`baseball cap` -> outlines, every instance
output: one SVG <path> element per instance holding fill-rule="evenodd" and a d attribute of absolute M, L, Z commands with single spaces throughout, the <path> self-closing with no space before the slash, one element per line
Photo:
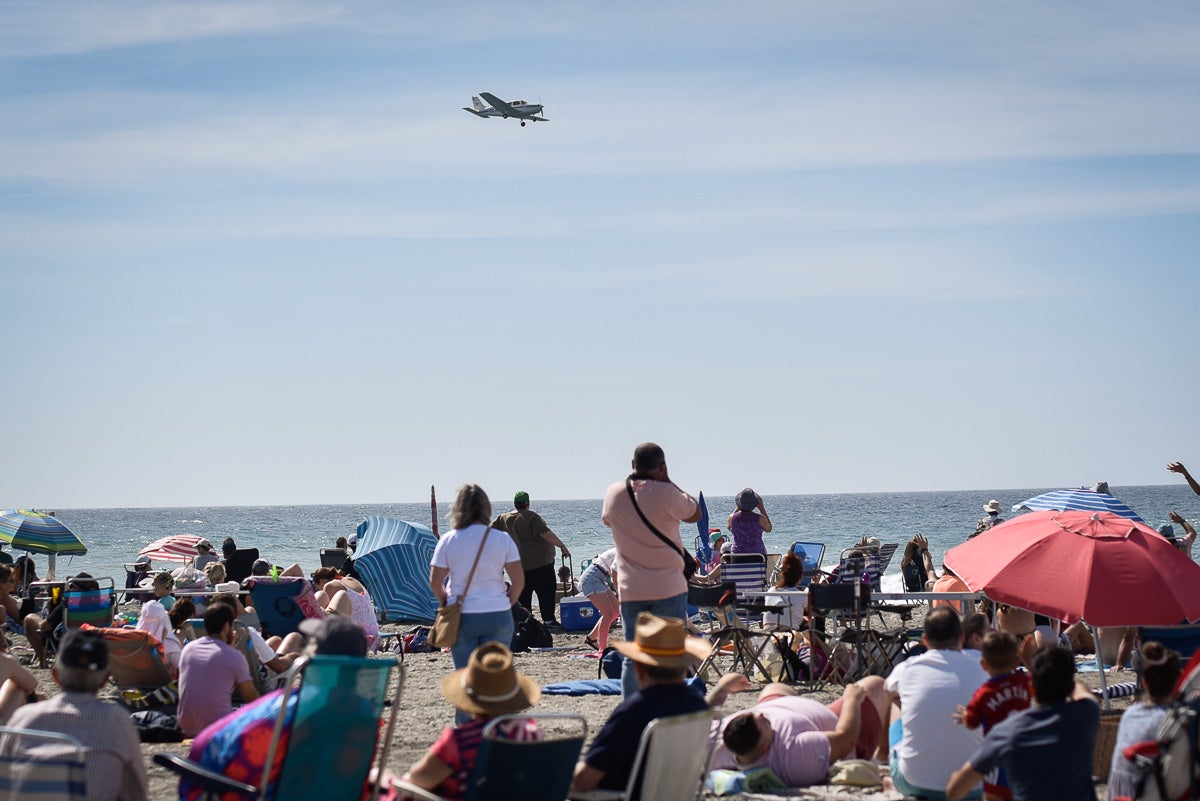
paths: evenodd
<path fill-rule="evenodd" d="M 517 491 L 514 496 L 514 503 L 529 503 L 530 497 L 528 493 L 524 491 Z"/>
<path fill-rule="evenodd" d="M 354 656 L 367 656 L 367 642 L 363 629 L 348 618 L 341 616 L 333 615 L 322 619 L 306 619 L 299 624 L 300 632 L 313 640 L 319 654 Z"/>
<path fill-rule="evenodd" d="M 57 654 L 56 661 L 64 666 L 85 670 L 91 672 L 108 670 L 109 658 L 107 644 L 102 635 L 87 631 L 69 631 L 64 637 Z"/>

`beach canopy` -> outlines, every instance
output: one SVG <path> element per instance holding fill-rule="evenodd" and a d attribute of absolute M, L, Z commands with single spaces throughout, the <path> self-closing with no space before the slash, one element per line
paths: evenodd
<path fill-rule="evenodd" d="M 1041 494 L 1014 505 L 1011 510 L 1018 511 L 1075 510 L 1097 512 L 1109 512 L 1142 523 L 1146 522 L 1127 505 L 1110 494 L 1087 488 L 1080 487 L 1075 489 L 1057 490 Z"/>
<path fill-rule="evenodd" d="M 388 517 L 369 516 L 357 527 L 358 539 L 352 562 L 367 588 L 376 607 L 386 620 L 431 622 L 436 614 L 437 602 L 429 586 L 430 566 L 436 539 L 431 529 L 423 525 Z"/>
<path fill-rule="evenodd" d="M 88 549 L 76 535 L 54 516 L 37 511 L 8 509 L 0 513 L 0 540 L 10 543 L 13 549 L 54 555 L 59 554 L 86 554 Z"/>
<path fill-rule="evenodd" d="M 139 551 L 139 556 L 147 556 L 153 561 L 191 562 L 197 555 L 196 544 L 205 538 L 192 534 L 177 534 L 165 536 L 149 544 Z"/>
<path fill-rule="evenodd" d="M 1150 527 L 1108 512 L 1044 511 L 1023 515 L 998 525 L 946 552 L 945 564 L 975 592 L 984 592 L 989 599 L 1073 623 L 1083 618 L 1091 627 L 1168 626 L 1200 620 L 1200 566 Z"/>

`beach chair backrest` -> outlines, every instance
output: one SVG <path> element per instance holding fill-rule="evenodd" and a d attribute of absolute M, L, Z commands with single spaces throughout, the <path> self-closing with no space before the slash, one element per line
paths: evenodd
<path fill-rule="evenodd" d="M 254 562 L 259 559 L 259 550 L 254 548 L 236 550 L 225 563 L 227 581 L 236 581 L 240 583 L 250 576 Z"/>
<path fill-rule="evenodd" d="M 153 690 L 171 683 L 171 676 L 165 665 L 162 645 L 150 632 L 129 628 L 98 628 L 108 646 L 110 676 L 119 689 Z"/>
<path fill-rule="evenodd" d="M 381 739 L 379 724 L 388 694 L 393 672 L 399 668 L 395 659 L 315 655 L 297 668 L 298 697 L 275 792 L 267 796 L 281 799 L 318 798 L 324 801 L 359 801 L 371 767 L 376 760 L 377 740 L 381 743 L 378 763 L 385 761 L 398 699 L 392 698 L 389 724 Z M 279 743 L 284 713 L 290 705 L 282 705 L 265 765 L 270 766 Z"/>
<path fill-rule="evenodd" d="M 586 720 L 580 715 L 561 713 L 507 715 L 494 718 L 485 728 L 478 755 L 465 789 L 464 801 L 507 801 L 512 798 L 527 801 L 561 801 L 566 798 L 575 766 L 587 734 Z M 497 734 L 507 720 L 531 720 L 537 724 L 542 739 L 535 741 L 516 741 Z"/>
<path fill-rule="evenodd" d="M 50 801 L 87 801 L 86 785 L 85 748 L 77 739 L 64 734 L 0 726 L 0 799 L 18 801 L 36 801 L 41 798 Z"/>
<path fill-rule="evenodd" d="M 344 565 L 349 555 L 345 549 L 339 548 L 322 548 L 320 551 L 320 561 L 322 567 L 329 567 L 340 570 Z"/>
<path fill-rule="evenodd" d="M 320 617 L 321 613 L 309 584 L 304 578 L 287 576 L 274 580 L 267 577 L 256 577 L 248 579 L 246 583 L 252 599 L 253 606 L 260 619 L 264 636 L 284 636 L 298 630 L 300 623 L 307 617 Z"/>
<path fill-rule="evenodd" d="M 765 586 L 767 577 L 765 556 L 761 554 L 727 554 L 722 557 L 721 579 L 736 584 L 738 600 L 744 599 L 746 592 L 754 592 L 762 590 Z"/>
<path fill-rule="evenodd" d="M 880 584 L 882 575 L 886 573 L 895 554 L 899 547 L 899 543 L 882 543 L 879 549 L 878 556 L 879 565 L 878 572 L 872 582 L 872 589 L 875 591 L 880 591 Z"/>
<path fill-rule="evenodd" d="M 816 542 L 796 541 L 791 544 L 788 550 L 799 558 L 803 565 L 803 571 L 801 581 L 799 585 L 802 588 L 808 587 L 814 577 L 819 575 L 825 550 L 825 544 Z"/>
<path fill-rule="evenodd" d="M 623 797 L 627 799 L 634 797 L 640 781 L 640 798 L 658 801 L 693 801 L 698 795 L 710 757 L 709 733 L 713 716 L 711 710 L 703 710 L 683 715 L 656 719 L 643 731 L 629 781 Z"/>
<path fill-rule="evenodd" d="M 78 628 L 85 623 L 97 627 L 109 627 L 113 621 L 115 584 L 111 577 L 89 578 L 71 578 L 67 579 L 64 592 L 65 600 L 63 622 L 66 629 Z"/>

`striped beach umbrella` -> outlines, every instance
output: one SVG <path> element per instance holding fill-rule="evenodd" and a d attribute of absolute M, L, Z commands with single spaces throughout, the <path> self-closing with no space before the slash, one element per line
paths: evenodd
<path fill-rule="evenodd" d="M 0 540 L 10 543 L 13 549 L 49 554 L 86 554 L 88 549 L 77 536 L 55 517 L 45 513 L 28 510 L 16 510 L 11 509 L 0 512 Z"/>
<path fill-rule="evenodd" d="M 147 556 L 153 561 L 189 562 L 197 556 L 196 544 L 205 538 L 198 535 L 188 534 L 166 535 L 139 550 L 139 556 Z"/>
<path fill-rule="evenodd" d="M 1096 512 L 1108 512 L 1138 522 L 1145 523 L 1143 519 L 1126 504 L 1109 494 L 1082 487 L 1081 488 L 1053 491 L 1042 494 L 1016 504 L 1012 507 L 1013 511 L 1045 511 L 1056 510 L 1060 511 L 1073 510 Z"/>
<path fill-rule="evenodd" d="M 370 516 L 358 526 L 358 544 L 353 560 L 354 567 L 364 582 L 376 607 L 386 620 L 430 622 L 434 619 L 438 604 L 429 586 L 430 565 L 436 539 L 431 529 L 422 525 L 388 517 Z"/>

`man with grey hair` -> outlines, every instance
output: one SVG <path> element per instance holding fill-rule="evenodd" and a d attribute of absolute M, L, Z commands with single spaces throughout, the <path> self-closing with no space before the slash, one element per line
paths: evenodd
<path fill-rule="evenodd" d="M 642 612 L 669 618 L 687 619 L 687 581 L 684 575 L 684 562 L 693 559 L 683 548 L 679 530 L 680 522 L 697 522 L 701 513 L 696 499 L 673 483 L 669 477 L 663 449 L 658 444 L 646 442 L 636 447 L 632 463 L 633 473 L 624 480 L 611 485 L 606 492 L 601 521 L 611 528 L 617 553 L 616 561 L 621 613 L 626 639 L 632 639 L 634 623 Z M 622 670 L 623 697 L 628 698 L 638 691 L 637 680 L 632 661 L 625 657 Z"/>
<path fill-rule="evenodd" d="M 105 684 L 109 675 L 108 647 L 102 635 L 86 631 L 71 631 L 64 636 L 51 672 L 64 692 L 48 700 L 24 706 L 15 712 L 8 725 L 13 728 L 58 732 L 78 739 L 87 748 L 86 769 L 87 800 L 92 801 L 144 801 L 148 795 L 147 777 L 137 732 L 127 712 L 116 704 L 99 700 L 95 695 Z M 9 756 L 17 755 L 17 738 L 3 737 L 0 741 L 0 753 Z"/>

